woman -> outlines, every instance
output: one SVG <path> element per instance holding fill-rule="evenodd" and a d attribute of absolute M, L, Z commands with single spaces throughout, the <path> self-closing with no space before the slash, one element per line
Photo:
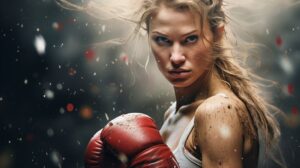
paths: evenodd
<path fill-rule="evenodd" d="M 204 8 L 195 13 L 195 11 L 206 4 L 186 2 L 177 4 L 173 1 L 169 2 L 158 1 L 157 6 L 148 25 L 149 41 L 153 54 L 157 60 L 158 66 L 163 75 L 167 78 L 174 87 L 176 98 L 176 103 L 165 114 L 165 121 L 160 131 L 165 141 L 172 150 L 181 167 L 230 167 L 234 168 L 245 167 L 256 167 L 258 160 L 258 152 L 259 146 L 256 119 L 271 130 L 265 130 L 270 137 L 278 138 L 279 132 L 276 122 L 267 111 L 257 111 L 259 105 L 263 106 L 262 102 L 258 105 L 254 102 L 247 104 L 249 100 L 258 101 L 251 85 L 243 75 L 243 69 L 233 64 L 229 57 L 225 55 L 222 43 L 224 42 L 224 30 L 225 16 L 221 8 L 221 3 L 213 4 L 214 7 L 209 10 L 206 14 Z M 254 116 L 262 115 L 261 121 Z M 233 70 L 239 74 L 231 74 Z M 256 110 L 250 111 L 253 107 Z"/>
<path fill-rule="evenodd" d="M 279 126 L 272 112 L 273 106 L 267 103 L 259 94 L 259 90 L 251 79 L 253 75 L 237 63 L 235 56 L 226 35 L 226 18 L 222 0 L 141 0 L 140 6 L 133 12 L 139 19 L 135 30 L 139 32 L 142 28 L 146 30 L 150 47 L 160 71 L 173 86 L 176 98 L 176 102 L 165 112 L 165 119 L 160 131 L 163 139 L 173 152 L 181 168 L 202 167 L 206 168 L 225 167 L 236 168 L 247 167 L 252 168 L 258 166 L 259 152 L 271 153 L 271 149 L 276 148 L 280 135 Z"/>

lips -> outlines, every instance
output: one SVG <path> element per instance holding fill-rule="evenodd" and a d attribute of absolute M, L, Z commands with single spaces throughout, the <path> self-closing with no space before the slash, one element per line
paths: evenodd
<path fill-rule="evenodd" d="M 173 70 L 168 71 L 171 73 L 179 73 L 190 72 L 190 70 L 180 69 L 175 69 Z"/>
<path fill-rule="evenodd" d="M 176 78 L 180 78 L 187 77 L 191 72 L 191 70 L 179 69 L 173 69 L 175 70 L 170 70 L 169 73 L 172 77 Z"/>

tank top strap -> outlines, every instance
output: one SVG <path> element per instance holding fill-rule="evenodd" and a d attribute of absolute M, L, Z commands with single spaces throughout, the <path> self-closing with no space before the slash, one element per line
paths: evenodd
<path fill-rule="evenodd" d="M 180 138 L 179 143 L 177 147 L 177 148 L 181 148 L 181 149 L 185 147 L 185 145 L 186 141 L 194 126 L 194 117 L 193 117 L 186 127 L 181 137 Z"/>
<path fill-rule="evenodd" d="M 185 147 L 186 142 L 194 126 L 194 117 L 193 117 L 185 129 L 181 137 L 178 145 L 174 152 L 174 154 L 178 157 L 182 158 L 183 157 L 190 161 L 189 162 L 193 163 L 193 166 L 194 168 L 196 164 L 197 166 L 195 167 L 202 167 L 202 161 L 197 158 L 190 153 Z"/>

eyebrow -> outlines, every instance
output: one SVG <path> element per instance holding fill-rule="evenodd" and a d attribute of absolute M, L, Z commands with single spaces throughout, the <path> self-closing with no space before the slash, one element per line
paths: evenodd
<path fill-rule="evenodd" d="M 182 35 L 182 36 L 186 36 L 193 33 L 197 31 L 196 29 L 194 30 L 193 30 L 189 32 Z M 157 31 L 153 31 L 152 33 L 156 33 L 164 36 L 169 36 L 165 34 Z"/>

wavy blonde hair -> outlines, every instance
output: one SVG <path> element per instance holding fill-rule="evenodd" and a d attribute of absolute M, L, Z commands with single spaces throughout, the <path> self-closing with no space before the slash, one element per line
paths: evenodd
<path fill-rule="evenodd" d="M 234 93 L 247 107 L 247 114 L 240 118 L 249 118 L 241 122 L 245 128 L 247 128 L 249 134 L 254 138 L 259 138 L 259 143 L 264 146 L 265 154 L 282 167 L 286 167 L 278 146 L 281 134 L 279 124 L 276 118 L 277 114 L 283 114 L 280 110 L 271 104 L 263 98 L 259 83 L 253 81 L 262 81 L 261 78 L 242 66 L 238 59 L 249 56 L 247 52 L 245 52 L 245 48 L 250 49 L 253 44 L 248 43 L 247 47 L 243 46 L 246 42 L 239 39 L 239 37 L 234 35 L 232 25 L 230 21 L 240 26 L 237 22 L 242 23 L 231 17 L 230 9 L 225 10 L 226 5 L 230 6 L 230 2 L 226 3 L 221 0 L 134 0 L 106 0 L 98 1 L 92 0 L 84 6 L 77 6 L 65 0 L 58 0 L 59 3 L 66 8 L 84 11 L 93 16 L 102 17 L 99 19 L 116 19 L 128 22 L 133 24 L 133 33 L 127 38 L 126 42 L 130 39 L 135 39 L 138 35 L 148 33 L 150 21 L 152 17 L 158 10 L 162 4 L 168 7 L 180 10 L 190 10 L 195 13 L 199 14 L 201 27 L 203 27 L 204 21 L 208 20 L 212 32 L 216 34 L 216 29 L 221 25 L 225 25 L 225 37 L 221 43 L 213 43 L 214 68 L 224 82 L 228 84 Z M 246 4 L 243 0 L 244 6 L 252 4 Z M 258 3 L 255 8 L 259 8 Z M 261 10 L 264 6 L 260 6 Z M 243 24 L 249 24 L 245 22 Z"/>

